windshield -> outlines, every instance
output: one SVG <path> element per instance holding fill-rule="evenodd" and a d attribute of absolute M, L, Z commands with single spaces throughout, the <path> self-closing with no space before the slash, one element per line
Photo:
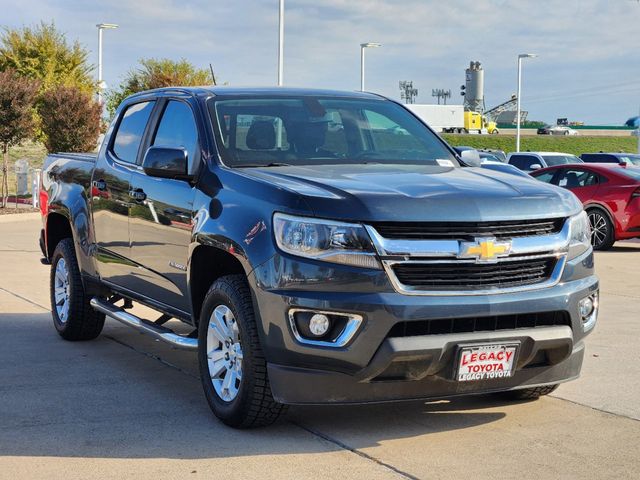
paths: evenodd
<path fill-rule="evenodd" d="M 627 163 L 633 165 L 640 166 L 640 155 L 622 155 L 618 156 L 619 160 Z"/>
<path fill-rule="evenodd" d="M 584 163 L 581 159 L 575 156 L 571 155 L 542 155 L 542 157 L 545 161 L 548 166 L 553 166 L 567 164 Z"/>
<path fill-rule="evenodd" d="M 257 166 L 344 164 L 420 164 L 450 166 L 460 166 L 455 158 L 442 141 L 409 112 L 396 103 L 384 100 L 311 96 L 287 97 L 271 97 L 231 98 L 209 101 L 209 111 L 213 120 L 217 143 L 224 164 L 232 167 Z"/>

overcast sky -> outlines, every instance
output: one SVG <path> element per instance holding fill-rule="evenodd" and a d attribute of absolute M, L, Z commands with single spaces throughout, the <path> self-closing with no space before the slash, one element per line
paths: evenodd
<path fill-rule="evenodd" d="M 464 71 L 470 60 L 478 60 L 484 65 L 486 106 L 491 107 L 509 98 L 516 89 L 516 54 L 530 51 L 541 56 L 525 62 L 523 80 L 523 108 L 529 111 L 529 118 L 553 122 L 558 116 L 594 124 L 621 124 L 640 109 L 640 2 L 636 0 L 286 0 L 285 63 L 285 85 L 356 90 L 359 86 L 359 43 L 380 42 L 384 47 L 367 51 L 367 89 L 399 99 L 398 80 L 412 80 L 419 90 L 418 103 L 433 103 L 432 88 L 452 89 L 452 103 L 461 103 L 459 88 L 464 81 Z M 143 57 L 182 57 L 205 69 L 211 61 L 219 78 L 234 85 L 271 85 L 276 84 L 278 0 L 98 0 L 0 0 L 0 25 L 15 27 L 53 20 L 69 39 L 77 39 L 91 50 L 91 61 L 97 65 L 97 22 L 119 23 L 120 29 L 104 33 L 104 77 L 109 85 L 114 85 Z"/>

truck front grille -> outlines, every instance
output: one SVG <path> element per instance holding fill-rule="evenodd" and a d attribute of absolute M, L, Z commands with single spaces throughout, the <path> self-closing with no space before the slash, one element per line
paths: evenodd
<path fill-rule="evenodd" d="M 486 222 L 380 222 L 371 224 L 382 237 L 392 239 L 424 240 L 437 239 L 466 239 L 478 237 L 488 237 L 505 238 L 547 235 L 558 233 L 562 228 L 566 219 L 562 218 L 547 219 Z"/>
<path fill-rule="evenodd" d="M 543 258 L 535 258 L 484 264 L 472 262 L 422 263 L 418 262 L 402 262 L 394 264 L 391 268 L 398 281 L 403 285 L 432 291 L 443 290 L 460 290 L 517 287 L 539 283 L 549 279 L 558 260 L 555 256 Z"/>
<path fill-rule="evenodd" d="M 565 311 L 545 312 L 495 316 L 488 316 L 408 321 L 396 323 L 391 329 L 387 336 L 389 338 L 458 333 L 466 333 L 526 328 L 534 328 L 544 326 L 553 326 L 562 325 L 571 326 L 571 320 L 569 314 Z"/>

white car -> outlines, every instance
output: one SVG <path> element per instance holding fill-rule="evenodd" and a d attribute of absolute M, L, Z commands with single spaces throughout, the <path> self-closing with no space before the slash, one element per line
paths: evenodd
<path fill-rule="evenodd" d="M 581 159 L 574 155 L 560 152 L 530 152 L 515 152 L 508 154 L 507 163 L 516 167 L 521 170 L 528 172 L 551 166 L 566 164 L 584 163 Z"/>
<path fill-rule="evenodd" d="M 578 135 L 579 133 L 578 131 L 567 126 L 558 125 L 545 128 L 546 134 L 553 135 Z"/>

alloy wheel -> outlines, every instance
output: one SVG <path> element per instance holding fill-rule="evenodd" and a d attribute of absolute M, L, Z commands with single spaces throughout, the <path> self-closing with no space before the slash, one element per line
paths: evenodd
<path fill-rule="evenodd" d="M 218 305 L 214 310 L 209 320 L 206 349 L 209 373 L 214 388 L 218 396 L 224 401 L 231 402 L 237 397 L 242 379 L 242 365 L 243 355 L 238 326 L 233 312 L 225 305 Z"/>
<path fill-rule="evenodd" d="M 591 242 L 594 247 L 597 247 L 603 244 L 606 240 L 609 234 L 609 228 L 607 220 L 601 213 L 597 212 L 592 212 L 588 214 L 591 227 Z"/>
<path fill-rule="evenodd" d="M 67 322 L 69 311 L 70 286 L 68 269 L 64 258 L 60 258 L 56 265 L 54 281 L 54 289 L 55 307 L 59 321 L 63 324 Z"/>

